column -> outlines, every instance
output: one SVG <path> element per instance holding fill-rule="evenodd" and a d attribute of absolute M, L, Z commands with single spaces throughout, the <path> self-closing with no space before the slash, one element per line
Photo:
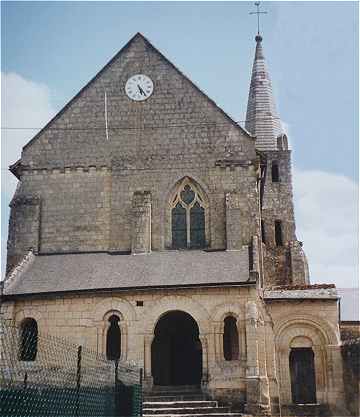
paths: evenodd
<path fill-rule="evenodd" d="M 154 334 L 149 334 L 151 335 L 145 335 L 144 338 L 144 386 L 147 390 L 151 389 L 153 385 L 153 381 L 151 365 L 151 349 L 152 343 L 154 339 Z"/>
<path fill-rule="evenodd" d="M 146 253 L 151 251 L 151 194 L 148 192 L 135 192 L 133 196 L 132 207 L 132 253 Z"/>

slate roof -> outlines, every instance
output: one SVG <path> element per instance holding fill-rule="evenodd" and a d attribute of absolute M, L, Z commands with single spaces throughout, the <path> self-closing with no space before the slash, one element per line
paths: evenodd
<path fill-rule="evenodd" d="M 216 252 L 194 251 L 168 251 L 139 255 L 113 255 L 106 253 L 39 255 L 32 256 L 26 265 L 5 284 L 4 295 L 15 295 L 103 289 L 130 289 L 156 287 L 178 287 L 198 285 L 215 285 L 243 283 L 249 281 L 249 274 L 248 251 L 246 249 L 239 251 L 222 251 Z"/>
<path fill-rule="evenodd" d="M 256 148 L 260 150 L 277 150 L 277 138 L 282 132 L 281 122 L 277 112 L 273 95 L 271 80 L 268 72 L 262 47 L 262 38 L 259 34 L 256 38 L 256 48 L 248 100 L 245 128 L 247 131 L 256 136 Z"/>

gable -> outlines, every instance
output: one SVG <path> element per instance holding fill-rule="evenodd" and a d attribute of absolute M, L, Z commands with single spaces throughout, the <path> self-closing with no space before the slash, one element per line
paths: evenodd
<path fill-rule="evenodd" d="M 37 168 L 62 168 L 71 166 L 108 165 L 137 168 L 156 167 L 163 168 L 165 160 L 177 163 L 200 158 L 212 164 L 215 160 L 229 157 L 237 159 L 250 159 L 255 157 L 254 139 L 228 116 L 144 38 L 141 34 L 137 34 L 23 149 L 21 165 Z M 126 95 L 124 88 L 129 77 L 140 73 L 145 74 L 151 78 L 154 84 L 154 91 L 151 97 L 142 102 L 131 101 Z M 107 132 L 105 120 L 105 91 L 107 112 Z"/>

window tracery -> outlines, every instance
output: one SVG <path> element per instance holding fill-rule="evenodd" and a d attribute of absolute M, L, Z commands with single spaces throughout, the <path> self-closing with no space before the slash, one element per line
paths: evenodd
<path fill-rule="evenodd" d="M 172 247 L 177 249 L 196 248 L 203 248 L 206 246 L 205 231 L 205 223 L 206 207 L 203 198 L 195 185 L 186 177 L 179 186 L 175 195 L 172 200 L 171 206 L 172 242 Z"/>

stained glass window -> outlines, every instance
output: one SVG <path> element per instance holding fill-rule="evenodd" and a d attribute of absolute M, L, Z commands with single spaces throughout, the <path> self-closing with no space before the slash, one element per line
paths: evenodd
<path fill-rule="evenodd" d="M 186 203 L 187 204 L 189 204 L 194 200 L 195 194 L 194 192 L 189 185 L 185 185 L 184 189 L 180 194 L 182 201 Z"/>
<path fill-rule="evenodd" d="M 200 205 L 197 201 L 190 210 L 190 246 L 193 248 L 201 248 L 205 246 L 205 213 L 204 208 L 200 206 Z"/>
<path fill-rule="evenodd" d="M 172 226 L 173 248 L 187 248 L 187 234 L 186 215 L 186 211 L 179 202 L 172 211 Z"/>
<path fill-rule="evenodd" d="M 185 179 L 179 188 L 175 196 L 176 197 L 171 199 L 173 207 L 171 212 L 172 228 L 172 247 L 177 249 L 194 248 L 204 248 L 206 244 L 205 231 L 205 209 L 203 200 L 200 196 L 195 186 L 190 183 L 188 179 Z"/>

